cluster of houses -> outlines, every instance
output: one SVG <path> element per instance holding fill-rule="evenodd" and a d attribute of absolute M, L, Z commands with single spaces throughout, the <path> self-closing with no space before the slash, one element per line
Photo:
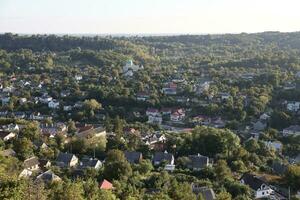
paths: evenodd
<path fill-rule="evenodd" d="M 146 115 L 148 118 L 148 123 L 155 124 L 162 124 L 163 120 L 163 117 L 165 117 L 170 120 L 170 121 L 175 123 L 178 122 L 182 122 L 185 118 L 186 117 L 185 110 L 182 108 L 170 109 L 172 108 L 164 108 L 160 110 L 158 109 L 152 108 L 148 108 L 146 111 Z"/>

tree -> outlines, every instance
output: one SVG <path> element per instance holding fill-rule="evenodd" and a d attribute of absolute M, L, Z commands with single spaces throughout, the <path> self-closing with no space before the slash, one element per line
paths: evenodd
<path fill-rule="evenodd" d="M 152 171 L 153 170 L 153 166 L 150 160 L 146 159 L 143 159 L 139 164 L 137 170 L 138 168 L 138 171 L 142 174 L 146 174 Z"/>
<path fill-rule="evenodd" d="M 288 169 L 285 175 L 286 182 L 295 190 L 299 190 L 300 188 L 300 166 L 294 165 L 290 165 L 288 168 Z"/>
<path fill-rule="evenodd" d="M 231 175 L 231 171 L 227 164 L 225 160 L 218 160 L 215 167 L 215 171 L 217 175 L 217 177 L 219 180 L 223 180 L 232 178 Z"/>
<path fill-rule="evenodd" d="M 232 198 L 231 199 L 231 194 L 225 191 L 223 191 L 218 194 L 216 199 L 219 200 L 231 200 Z"/>
<path fill-rule="evenodd" d="M 101 105 L 97 100 L 93 99 L 89 99 L 91 100 L 85 100 L 84 103 L 84 108 L 86 108 L 88 110 L 97 110 L 101 108 Z"/>
<path fill-rule="evenodd" d="M 191 185 L 187 183 L 178 184 L 177 181 L 173 181 L 171 188 L 169 192 L 169 195 L 172 199 L 177 200 L 196 200 L 196 196 L 192 191 Z"/>
<path fill-rule="evenodd" d="M 107 155 L 107 158 L 104 167 L 104 175 L 107 179 L 111 180 L 115 180 L 126 179 L 130 176 L 132 175 L 132 170 L 130 165 L 127 161 L 122 151 L 118 150 L 110 150 Z"/>
<path fill-rule="evenodd" d="M 70 120 L 68 122 L 68 133 L 72 135 L 74 135 L 76 133 L 77 129 L 74 121 Z"/>
<path fill-rule="evenodd" d="M 83 188 L 82 183 L 78 181 L 74 182 L 71 182 L 69 181 L 63 184 L 63 190 L 61 194 L 60 195 L 60 199 L 69 200 L 75 200 L 73 199 L 80 200 L 84 200 L 84 192 Z"/>
<path fill-rule="evenodd" d="M 40 134 L 39 125 L 35 122 L 29 122 L 22 130 L 21 132 L 23 136 L 31 140 L 32 141 L 38 138 L 39 138 Z"/>
<path fill-rule="evenodd" d="M 24 160 L 28 158 L 33 155 L 33 145 L 31 141 L 29 139 L 25 138 L 20 138 L 16 140 L 15 139 L 14 145 L 14 149 L 17 155 L 20 159 Z"/>

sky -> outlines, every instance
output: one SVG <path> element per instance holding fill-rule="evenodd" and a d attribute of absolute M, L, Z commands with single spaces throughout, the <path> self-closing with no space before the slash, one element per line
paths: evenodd
<path fill-rule="evenodd" d="M 48 34 L 52 33 L 71 34 L 196 34 L 219 33 L 229 33 L 275 31 L 289 32 L 294 31 L 300 31 L 300 0 L 0 0 L 0 32 L 26 33 L 33 34 Z"/>

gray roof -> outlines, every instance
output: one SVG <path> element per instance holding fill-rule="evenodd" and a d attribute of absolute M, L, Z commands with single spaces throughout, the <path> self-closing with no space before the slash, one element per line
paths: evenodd
<path fill-rule="evenodd" d="M 126 151 L 124 154 L 125 154 L 125 156 L 129 163 L 138 163 L 142 157 L 142 153 L 138 152 L 130 152 Z"/>
<path fill-rule="evenodd" d="M 300 126 L 298 125 L 293 125 L 289 126 L 290 127 L 283 129 L 287 131 L 292 131 L 297 132 L 295 131 L 300 131 Z"/>
<path fill-rule="evenodd" d="M 205 200 L 212 200 L 216 199 L 216 197 L 214 191 L 210 188 L 204 187 L 200 189 L 200 192 L 202 196 Z"/>
<path fill-rule="evenodd" d="M 60 177 L 56 175 L 50 170 L 47 171 L 41 174 L 36 178 L 39 179 L 43 180 L 47 182 L 51 182 L 55 180 L 60 180 Z"/>
<path fill-rule="evenodd" d="M 258 189 L 264 184 L 266 184 L 265 181 L 253 174 L 247 173 L 245 173 L 241 178 L 241 180 L 243 180 L 245 185 L 247 185 L 252 189 L 256 191 Z"/>
<path fill-rule="evenodd" d="M 37 157 L 32 157 L 30 158 L 25 160 L 24 162 L 24 166 L 27 170 L 27 168 L 31 168 L 32 166 L 39 165 L 39 162 Z"/>
<path fill-rule="evenodd" d="M 168 153 L 160 152 L 156 152 L 154 155 L 153 162 L 157 162 L 168 161 L 169 163 L 173 160 L 174 156 L 172 154 Z"/>
<path fill-rule="evenodd" d="M 64 153 L 60 152 L 56 160 L 56 162 L 63 163 L 67 165 L 70 163 L 73 157 L 74 156 L 75 156 L 74 154 Z"/>
<path fill-rule="evenodd" d="M 95 158 L 93 159 L 87 158 L 83 158 L 81 161 L 81 163 L 79 167 L 79 168 L 84 169 L 90 167 L 90 168 L 94 168 L 96 167 L 98 162 L 100 162 L 102 165 L 101 161 Z"/>
<path fill-rule="evenodd" d="M 189 158 L 190 162 L 188 163 L 188 167 L 191 168 L 196 168 L 200 169 L 205 167 L 208 166 L 209 162 L 209 158 L 205 156 L 199 155 L 190 155 Z"/>

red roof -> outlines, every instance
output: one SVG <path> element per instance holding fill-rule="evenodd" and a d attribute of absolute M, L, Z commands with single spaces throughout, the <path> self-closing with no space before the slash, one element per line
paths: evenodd
<path fill-rule="evenodd" d="M 109 190 L 113 188 L 113 187 L 112 183 L 111 183 L 105 179 L 104 179 L 100 185 L 99 184 L 100 189 L 104 189 Z"/>

